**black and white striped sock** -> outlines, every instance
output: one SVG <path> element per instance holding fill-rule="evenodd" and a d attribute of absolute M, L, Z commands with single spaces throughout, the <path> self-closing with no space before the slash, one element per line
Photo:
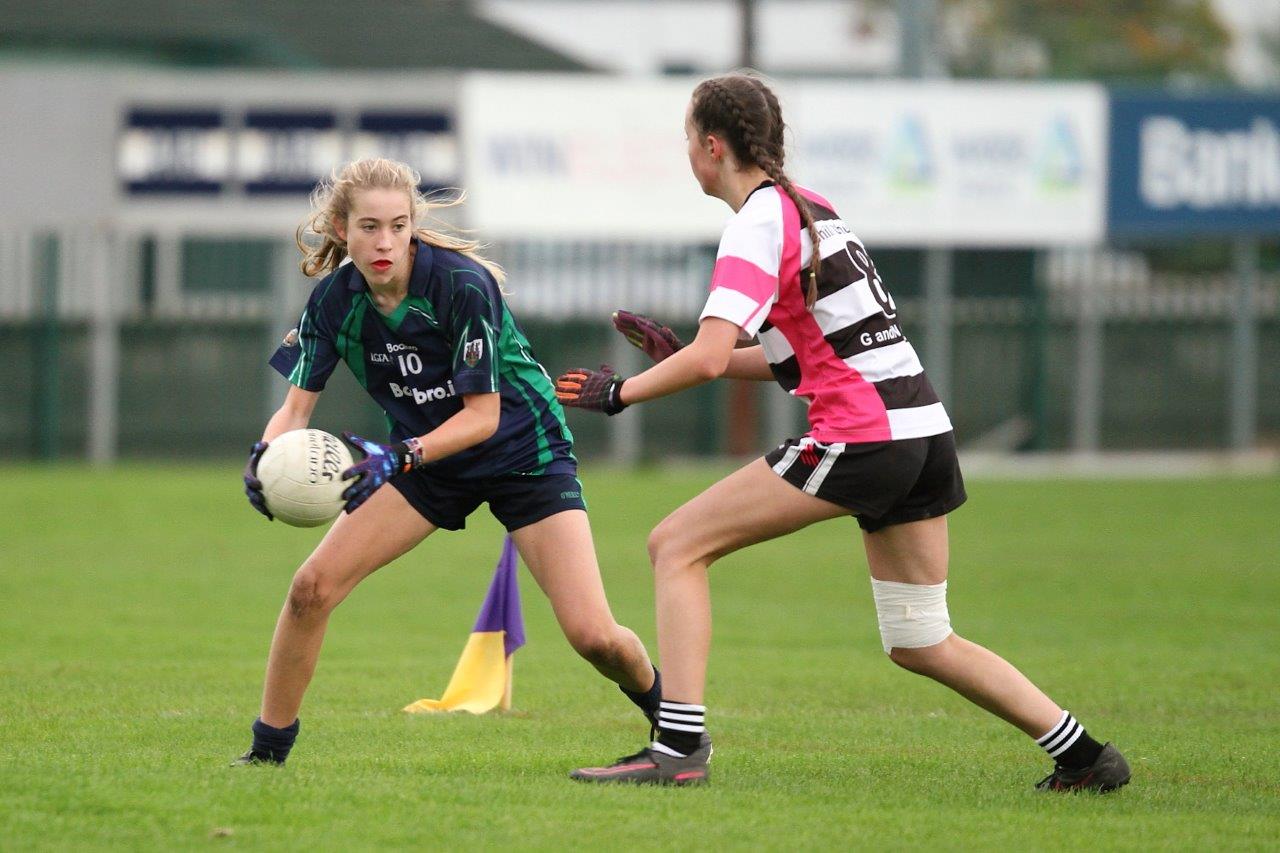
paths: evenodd
<path fill-rule="evenodd" d="M 1058 765 L 1071 769 L 1081 769 L 1095 763 L 1104 746 L 1090 737 L 1085 729 L 1068 711 L 1064 710 L 1058 723 L 1049 732 L 1035 740 Z"/>
<path fill-rule="evenodd" d="M 698 749 L 702 734 L 705 730 L 705 706 L 664 700 L 660 702 L 658 714 L 659 732 L 658 740 L 651 747 L 656 750 L 677 757 L 685 757 Z"/>

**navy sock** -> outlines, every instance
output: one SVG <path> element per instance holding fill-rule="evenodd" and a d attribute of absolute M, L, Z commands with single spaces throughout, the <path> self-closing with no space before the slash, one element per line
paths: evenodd
<path fill-rule="evenodd" d="M 260 718 L 255 720 L 252 727 L 253 735 L 252 753 L 279 763 L 283 763 L 294 745 L 300 726 L 300 720 L 295 720 L 290 726 L 283 728 L 275 728 L 265 723 Z"/>
<path fill-rule="evenodd" d="M 660 673 L 655 665 L 654 670 L 654 682 L 651 688 L 642 692 L 632 691 L 619 685 L 619 689 L 635 704 L 640 708 L 651 721 L 656 724 L 657 715 L 662 695 L 662 683 Z"/>

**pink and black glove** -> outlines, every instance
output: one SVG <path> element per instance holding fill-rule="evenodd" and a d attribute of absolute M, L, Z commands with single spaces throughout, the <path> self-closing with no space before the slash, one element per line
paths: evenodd
<path fill-rule="evenodd" d="M 599 371 L 586 368 L 576 368 L 568 370 L 557 378 L 555 387 L 557 399 L 564 405 L 603 412 L 608 415 L 614 415 L 626 408 L 626 404 L 621 401 L 620 392 L 624 379 L 616 374 L 608 364 L 602 364 Z"/>
<path fill-rule="evenodd" d="M 651 318 L 624 310 L 618 310 L 612 314 L 613 325 L 632 344 L 643 351 L 655 362 L 661 362 L 685 346 L 669 327 L 661 325 Z"/>

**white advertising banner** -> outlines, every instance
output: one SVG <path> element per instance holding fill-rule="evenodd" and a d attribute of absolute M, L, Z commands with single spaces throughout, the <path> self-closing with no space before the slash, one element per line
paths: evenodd
<path fill-rule="evenodd" d="M 467 221 L 487 239 L 536 238 L 670 240 L 715 240 L 731 212 L 721 201 L 703 196 L 689 169 L 683 127 L 685 106 L 696 80 L 603 78 L 578 75 L 477 75 L 464 79 L 459 111 Z"/>
<path fill-rule="evenodd" d="M 1029 246 L 1100 241 L 1104 233 L 1106 97 L 1103 87 L 1088 84 L 908 83 L 804 82 L 787 87 L 782 105 L 793 135 L 788 167 L 794 179 L 826 196 L 857 233 L 872 244 Z"/>
<path fill-rule="evenodd" d="M 850 226 L 872 244 L 1028 246 L 1095 242 L 1102 238 L 1104 226 L 1106 95 L 1101 87 L 1088 84 L 873 83 L 854 81 L 791 81 L 778 88 L 790 129 L 787 169 L 794 179 L 830 199 Z M 723 203 L 703 196 L 689 170 L 682 127 L 684 109 L 696 79 L 631 80 L 622 78 L 480 74 L 466 77 L 459 106 L 464 157 L 464 184 L 470 192 L 469 221 L 491 238 L 538 237 L 567 239 L 716 240 L 730 211 Z"/>

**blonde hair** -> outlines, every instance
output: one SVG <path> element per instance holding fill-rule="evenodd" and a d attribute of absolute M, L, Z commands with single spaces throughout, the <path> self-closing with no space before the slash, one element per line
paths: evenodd
<path fill-rule="evenodd" d="M 312 277 L 328 273 L 337 268 L 347 255 L 346 242 L 339 237 L 335 223 L 347 221 L 356 191 L 370 189 L 404 190 L 409 196 L 414 233 L 423 242 L 431 246 L 457 252 L 480 264 L 502 285 L 506 275 L 500 265 L 480 255 L 483 244 L 443 231 L 418 226 L 421 219 L 432 220 L 431 210 L 452 208 L 463 203 L 466 194 L 460 193 L 454 198 L 428 198 L 419 189 L 420 175 L 406 164 L 383 158 L 367 158 L 351 162 L 334 170 L 331 176 L 317 187 L 311 197 L 312 211 L 297 229 L 295 239 L 303 255 L 300 266 L 304 275 Z M 304 239 L 309 234 L 319 237 L 318 243 Z M 436 219 L 442 229 L 448 227 Z"/>

